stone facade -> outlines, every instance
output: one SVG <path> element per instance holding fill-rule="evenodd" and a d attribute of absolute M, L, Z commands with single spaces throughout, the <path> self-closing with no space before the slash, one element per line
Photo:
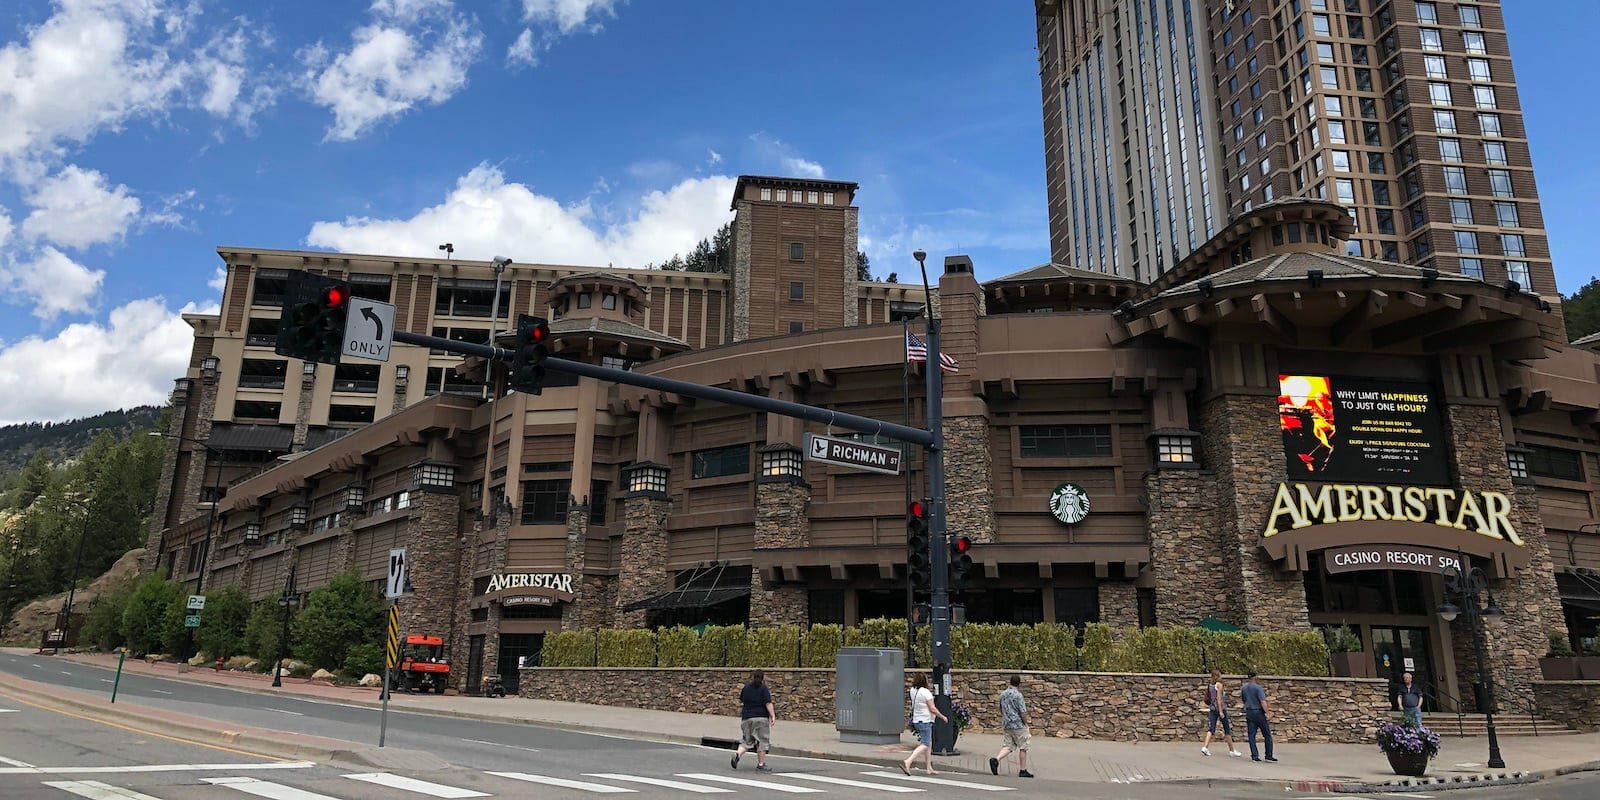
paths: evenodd
<path fill-rule="evenodd" d="M 1213 521 L 1221 501 L 1214 473 L 1195 470 L 1161 470 L 1149 474 L 1145 482 L 1149 505 L 1148 519 L 1151 554 L 1150 569 L 1154 575 L 1157 622 L 1163 625 L 1194 625 L 1209 616 L 1232 620 L 1236 616 L 1235 593 L 1226 577 L 1228 560 L 1223 555 Z"/>
<path fill-rule="evenodd" d="M 449 637 L 450 627 L 447 621 L 453 617 L 456 606 L 455 597 L 461 582 L 458 575 L 460 546 L 459 519 L 461 502 L 458 494 L 424 491 L 413 492 L 412 508 L 414 512 L 404 524 L 401 537 L 409 562 L 408 573 L 413 593 L 400 601 L 400 620 L 402 632 Z"/>
<path fill-rule="evenodd" d="M 1098 584 L 1099 621 L 1110 625 L 1117 629 L 1133 630 L 1139 628 L 1138 592 L 1132 581 L 1110 581 L 1102 580 Z"/>
<path fill-rule="evenodd" d="M 1541 681 L 1533 682 L 1532 687 L 1537 700 L 1539 715 L 1557 721 L 1575 730 L 1589 733 L 1600 732 L 1600 681 Z"/>
<path fill-rule="evenodd" d="M 1208 676 L 1023 672 L 1023 685 L 1034 735 L 1106 740 L 1187 741 L 1199 739 L 1205 720 L 1201 691 Z M 737 693 L 748 674 L 743 669 L 669 669 L 563 668 L 523 670 L 519 687 L 523 697 L 688 713 L 736 715 Z M 1273 708 L 1273 728 L 1278 741 L 1370 743 L 1379 723 L 1387 718 L 1386 681 L 1370 679 L 1268 678 L 1262 680 Z M 834 721 L 834 671 L 823 669 L 766 669 L 780 719 L 814 722 Z M 953 674 L 954 694 L 973 709 L 974 732 L 998 730 L 998 698 L 1012 672 L 956 670 Z M 1224 680 L 1236 687 L 1240 678 L 1231 675 Z M 1233 710 L 1242 719 L 1242 706 Z"/>
<path fill-rule="evenodd" d="M 308 437 L 310 416 L 315 396 L 315 374 L 310 375 L 302 375 L 298 402 L 297 403 L 294 430 L 292 436 L 291 447 L 293 451 L 298 452 L 304 449 Z"/>
<path fill-rule="evenodd" d="M 729 324 L 730 333 L 729 342 L 736 342 L 748 339 L 750 335 L 750 314 L 749 293 L 751 278 L 752 211 L 747 201 L 736 201 L 734 244 L 735 249 L 732 270 L 731 310 Z"/>
<path fill-rule="evenodd" d="M 1287 477 L 1275 398 L 1270 395 L 1225 395 L 1208 401 L 1201 410 L 1204 453 L 1216 477 L 1213 490 L 1218 492 L 1220 513 L 1212 521 L 1228 574 L 1227 591 L 1233 592 L 1233 612 L 1229 621 L 1251 630 L 1293 630 L 1310 628 L 1303 579 L 1298 573 L 1279 574 L 1258 544 L 1270 507 L 1271 491 Z"/>
<path fill-rule="evenodd" d="M 952 535 L 968 535 L 975 543 L 986 543 L 995 541 L 994 492 L 992 482 L 992 458 L 989 421 L 985 416 L 946 416 L 944 422 L 946 478 L 947 530 Z"/>
<path fill-rule="evenodd" d="M 574 600 L 563 609 L 562 626 L 564 630 L 600 627 L 606 623 L 609 611 L 615 600 L 606 601 L 606 582 L 603 576 L 587 574 L 587 543 L 590 509 L 586 506 L 573 503 L 569 508 L 568 519 L 566 561 L 569 571 L 574 577 Z"/>
<path fill-rule="evenodd" d="M 802 482 L 759 482 L 756 488 L 755 549 L 805 547 L 809 542 L 809 519 L 810 488 Z M 750 624 L 754 627 L 767 627 L 787 624 L 804 625 L 808 622 L 808 605 L 806 588 L 802 586 L 768 586 L 760 569 L 752 573 L 752 587 L 750 607 Z"/>
<path fill-rule="evenodd" d="M 623 612 L 624 605 L 652 597 L 671 588 L 669 575 L 664 564 L 668 547 L 666 524 L 672 505 L 671 500 L 645 495 L 626 497 L 624 501 L 625 526 L 620 545 L 620 575 L 617 582 L 617 595 L 611 622 L 613 627 L 644 627 L 645 611 Z"/>
<path fill-rule="evenodd" d="M 176 463 L 181 441 L 176 437 L 182 433 L 189 397 L 174 391 L 168 421 L 167 439 L 156 497 L 161 498 L 170 497 L 174 490 Z M 140 561 L 140 574 L 150 573 L 164 556 L 162 550 L 167 520 L 163 509 L 156 509 L 149 522 L 145 552 Z"/>
<path fill-rule="evenodd" d="M 176 517 L 179 523 L 197 514 L 202 493 L 209 484 L 207 480 L 208 473 L 215 473 L 205 450 L 197 448 L 190 454 L 189 473 L 185 482 L 185 495 Z M 194 412 L 194 423 L 189 438 L 201 442 L 208 441 L 211 432 L 219 386 L 216 371 L 203 374 L 194 384 L 199 396 Z"/>
<path fill-rule="evenodd" d="M 860 271 L 857 264 L 858 240 L 858 209 L 851 207 L 844 208 L 843 253 L 843 316 L 842 325 L 853 326 L 859 324 L 859 306 L 857 302 Z"/>

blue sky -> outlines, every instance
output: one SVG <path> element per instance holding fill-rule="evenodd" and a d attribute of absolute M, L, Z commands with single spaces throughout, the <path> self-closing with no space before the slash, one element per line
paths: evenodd
<path fill-rule="evenodd" d="M 810 0 L 805 4 L 700 0 L 388 0 L 261 3 L 217 0 L 11 0 L 0 5 L 0 312 L 0 422 L 67 418 L 114 407 L 160 401 L 188 358 L 188 330 L 177 313 L 214 307 L 218 244 L 435 255 L 438 242 L 453 241 L 460 257 L 510 256 L 521 262 L 639 265 L 681 252 L 726 220 L 732 177 L 742 173 L 817 175 L 859 182 L 863 245 L 879 274 L 912 271 L 911 249 L 970 254 L 985 279 L 1047 259 L 1037 68 L 1031 3 Z M 1562 287 L 1570 291 L 1589 275 L 1578 205 L 1597 168 L 1571 112 L 1592 114 L 1597 89 L 1559 77 L 1582 32 L 1600 23 L 1600 4 L 1509 3 L 1512 41 Z"/>

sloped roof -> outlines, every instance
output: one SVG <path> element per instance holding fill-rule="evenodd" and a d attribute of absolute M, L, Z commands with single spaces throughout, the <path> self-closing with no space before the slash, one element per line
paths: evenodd
<path fill-rule="evenodd" d="M 1130 278 L 1078 268 L 1052 262 L 1025 269 L 985 282 L 985 286 L 1025 282 L 1063 280 L 1108 281 L 1131 282 Z"/>
<path fill-rule="evenodd" d="M 1600 332 L 1596 332 L 1572 341 L 1569 343 L 1575 347 L 1587 347 L 1589 348 L 1600 347 Z"/>
<path fill-rule="evenodd" d="M 686 342 L 632 323 L 604 317 L 567 317 L 548 324 L 552 333 L 557 336 L 584 333 L 592 333 L 604 336 L 618 337 L 678 348 L 689 348 Z"/>
<path fill-rule="evenodd" d="M 1429 277 L 1422 268 L 1406 264 L 1323 252 L 1292 252 L 1257 259 L 1172 287 L 1147 300 L 1200 292 L 1200 283 L 1209 281 L 1213 290 L 1242 285 L 1278 281 L 1303 281 L 1309 279 L 1311 270 L 1322 270 L 1324 280 L 1357 279 L 1396 279 L 1421 280 Z M 1467 284 L 1483 284 L 1481 280 L 1456 273 L 1440 272 L 1431 278 L 1442 283 Z"/>
<path fill-rule="evenodd" d="M 552 281 L 551 285 L 554 286 L 566 283 L 580 283 L 585 281 L 598 280 L 622 284 L 631 285 L 643 291 L 643 286 L 629 276 L 600 270 L 588 270 L 590 271 L 576 272 L 561 276 Z"/>

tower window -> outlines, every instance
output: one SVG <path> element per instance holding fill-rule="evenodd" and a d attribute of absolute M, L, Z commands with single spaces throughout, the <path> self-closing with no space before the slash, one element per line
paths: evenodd
<path fill-rule="evenodd" d="M 797 242 L 792 242 L 789 247 L 789 260 L 794 261 L 803 261 L 805 254 L 805 248 L 803 243 Z"/>
<path fill-rule="evenodd" d="M 789 284 L 789 299 L 796 301 L 803 300 L 805 295 L 804 286 L 803 282 L 796 281 Z"/>
<path fill-rule="evenodd" d="M 789 324 L 789 334 L 798 334 L 804 332 L 804 326 L 802 321 L 791 321 Z"/>

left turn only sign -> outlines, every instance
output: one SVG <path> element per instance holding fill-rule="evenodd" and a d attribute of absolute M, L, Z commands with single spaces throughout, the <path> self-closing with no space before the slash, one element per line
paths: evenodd
<path fill-rule="evenodd" d="M 388 362 L 392 341 L 395 306 L 388 303 L 358 297 L 351 299 L 347 316 L 341 355 L 383 362 Z"/>

